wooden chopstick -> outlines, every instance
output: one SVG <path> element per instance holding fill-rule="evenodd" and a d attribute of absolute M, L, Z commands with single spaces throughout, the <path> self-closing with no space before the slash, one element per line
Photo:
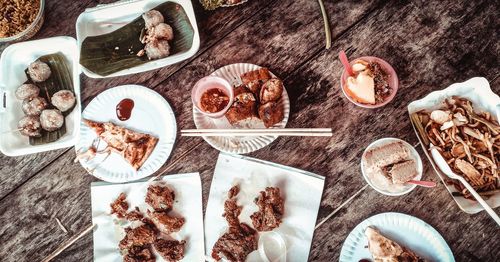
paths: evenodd
<path fill-rule="evenodd" d="M 294 128 L 276 129 L 272 128 L 270 129 L 199 129 L 181 130 L 181 136 L 191 137 L 208 136 L 267 136 L 271 135 L 276 136 L 322 136 L 327 137 L 333 135 L 331 128 Z"/>
<path fill-rule="evenodd" d="M 227 132 L 236 133 L 263 132 L 269 133 L 284 132 L 332 132 L 332 128 L 256 128 L 254 129 L 189 129 L 181 130 L 181 133 L 198 133 L 202 132 L 207 133 L 223 133 Z"/>

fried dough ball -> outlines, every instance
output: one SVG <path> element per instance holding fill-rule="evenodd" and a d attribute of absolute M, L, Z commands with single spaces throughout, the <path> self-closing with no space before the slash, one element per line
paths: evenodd
<path fill-rule="evenodd" d="M 54 131 L 62 127 L 62 126 L 64 122 L 64 117 L 60 111 L 56 109 L 46 109 L 48 110 L 43 110 L 40 116 L 40 120 L 42 128 L 47 131 Z"/>
<path fill-rule="evenodd" d="M 173 40 L 174 36 L 173 30 L 171 26 L 165 23 L 160 23 L 152 29 L 151 36 L 152 34 L 153 38 L 159 39 L 163 39 L 168 40 L 168 41 Z"/>
<path fill-rule="evenodd" d="M 74 95 L 71 91 L 67 90 L 60 90 L 53 95 L 51 99 L 52 105 L 54 106 L 62 112 L 64 112 L 72 108 L 75 104 L 76 100 Z"/>
<path fill-rule="evenodd" d="M 30 116 L 36 116 L 40 115 L 43 110 L 48 106 L 48 104 L 44 98 L 40 97 L 33 97 L 35 98 L 30 98 L 23 100 L 22 107 L 23 112 L 27 115 Z"/>
<path fill-rule="evenodd" d="M 263 104 L 268 103 L 266 102 L 276 101 L 281 97 L 284 88 L 283 83 L 280 79 L 274 78 L 272 78 L 264 83 L 260 91 L 260 102 Z"/>
<path fill-rule="evenodd" d="M 51 69 L 50 68 L 46 63 L 40 61 L 36 61 L 32 63 L 31 63 L 28 68 L 28 73 L 31 78 L 34 82 L 42 82 L 46 80 L 50 77 L 51 73 Z"/>
<path fill-rule="evenodd" d="M 41 125 L 40 120 L 38 116 L 24 116 L 18 123 L 18 128 L 20 129 L 19 131 L 22 135 L 30 137 L 37 137 L 41 136 Z"/>
<path fill-rule="evenodd" d="M 145 47 L 145 51 L 147 55 L 150 60 L 163 58 L 169 56 L 170 52 L 170 46 L 167 40 L 154 40 L 148 43 L 147 43 Z"/>
<path fill-rule="evenodd" d="M 19 100 L 24 100 L 24 99 L 37 97 L 39 95 L 40 89 L 36 86 L 32 84 L 23 84 L 17 88 L 15 94 L 16 98 L 21 99 Z"/>
<path fill-rule="evenodd" d="M 159 11 L 155 10 L 152 10 L 145 12 L 142 16 L 145 22 L 145 26 L 149 29 L 159 24 L 164 22 L 164 18 L 162 14 Z"/>

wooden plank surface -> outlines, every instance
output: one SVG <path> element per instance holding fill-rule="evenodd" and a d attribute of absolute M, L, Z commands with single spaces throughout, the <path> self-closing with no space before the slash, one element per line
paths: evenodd
<path fill-rule="evenodd" d="M 278 138 L 272 145 L 248 155 L 307 170 L 326 176 L 325 190 L 318 218 L 319 222 L 366 185 L 359 172 L 359 158 L 364 148 L 375 139 L 388 136 L 400 137 L 415 145 L 416 140 L 406 114 L 406 104 L 430 92 L 478 75 L 488 77 L 495 92 L 500 93 L 499 84 L 497 14 L 498 4 L 488 0 L 454 2 L 432 1 L 413 2 L 407 1 L 326 1 L 334 38 L 332 50 L 324 50 L 322 22 L 316 1 L 252 1 L 240 7 L 207 12 L 202 9 L 197 1 L 193 1 L 202 39 L 202 46 L 196 56 L 182 63 L 143 74 L 100 80 L 83 77 L 82 99 L 87 103 L 96 95 L 109 87 L 129 83 L 143 84 L 162 94 L 172 105 L 180 128 L 193 128 L 189 90 L 196 80 L 221 66 L 237 62 L 249 62 L 269 67 L 284 80 L 292 102 L 289 127 L 332 127 L 336 133 L 331 139 L 303 138 Z M 75 156 L 72 149 L 16 158 L 0 157 L 0 221 L 7 221 L 0 225 L 0 257 L 6 260 L 36 261 L 44 257 L 69 237 L 90 224 L 90 182 L 97 181 L 77 164 L 71 163 Z M 500 256 L 498 228 L 485 213 L 469 215 L 460 211 L 442 185 L 432 190 L 419 188 L 405 196 L 397 198 L 384 197 L 370 188 L 364 190 L 316 230 L 310 257 L 311 261 L 337 261 L 342 243 L 354 226 L 371 215 L 387 211 L 403 212 L 422 218 L 436 228 L 449 243 L 458 261 L 491 261 Z M 392 103 L 379 110 L 362 110 L 349 103 L 339 89 L 341 66 L 336 56 L 340 49 L 345 49 L 350 56 L 374 55 L 384 58 L 394 66 L 400 78 L 400 91 Z M 170 160 L 160 169 L 159 173 L 200 172 L 202 177 L 204 209 L 207 201 L 211 179 L 218 153 L 200 138 L 179 138 Z M 84 8 L 94 6 L 98 1 L 66 1 L 61 5 L 49 0 L 46 23 L 38 38 L 64 34 L 74 36 L 74 21 Z M 87 235 L 59 256 L 56 261 L 92 261 L 92 236 Z M 426 167 L 424 178 L 438 181 L 424 160 Z M 55 222 L 56 216 L 70 232 L 65 234 Z M 68 23 L 56 23 L 57 19 Z"/>

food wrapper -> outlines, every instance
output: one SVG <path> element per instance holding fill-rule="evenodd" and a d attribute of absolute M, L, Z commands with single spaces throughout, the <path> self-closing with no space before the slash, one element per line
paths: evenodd
<path fill-rule="evenodd" d="M 445 99 L 454 96 L 466 98 L 472 102 L 475 111 L 486 111 L 490 113 L 498 120 L 500 115 L 500 97 L 491 90 L 489 83 L 485 78 L 480 77 L 476 77 L 462 83 L 456 83 L 451 85 L 445 89 L 433 92 L 421 99 L 411 102 L 408 106 L 408 113 L 410 114 L 423 110 L 430 111 L 441 108 Z M 470 214 L 479 212 L 483 210 L 480 204 L 476 201 L 470 200 L 463 197 L 453 195 L 453 192 L 457 192 L 456 188 L 451 184 L 446 182 L 452 180 L 441 172 L 434 162 L 430 153 L 423 143 L 414 125 L 415 132 L 419 140 L 425 154 L 429 160 L 432 166 L 460 208 L 465 212 Z M 498 193 L 484 200 L 493 208 L 500 206 L 500 193 Z"/>
<path fill-rule="evenodd" d="M 272 231 L 279 233 L 284 239 L 287 251 L 287 261 L 307 261 L 312 240 L 324 185 L 324 177 L 305 171 L 265 161 L 243 156 L 221 153 L 217 162 L 211 186 L 205 217 L 205 236 L 207 257 L 207 261 L 214 261 L 211 257 L 212 248 L 219 237 L 227 231 L 228 225 L 222 214 L 224 213 L 224 203 L 227 199 L 227 191 L 236 184 L 240 184 L 240 191 L 237 197 L 237 203 L 244 207 L 239 217 L 240 221 L 253 227 L 250 216 L 259 209 L 253 201 L 266 187 L 279 187 L 285 202 L 285 212 L 280 226 Z M 247 261 L 264 261 L 260 256 L 258 251 L 254 251 L 247 257 Z"/>
<path fill-rule="evenodd" d="M 145 202 L 145 198 L 148 186 L 147 178 L 139 181 L 122 184 L 113 184 L 105 182 L 96 182 L 91 184 L 92 220 L 93 224 L 97 226 L 93 233 L 94 255 L 94 261 L 117 262 L 124 261 L 118 247 L 120 241 L 125 235 L 124 228 L 130 224 L 124 220 L 117 219 L 115 215 L 110 215 L 110 205 L 123 191 L 127 196 L 127 201 L 129 204 L 129 211 L 134 209 L 137 206 L 143 214 L 148 208 L 152 210 Z M 183 261 L 203 261 L 204 257 L 203 221 L 202 208 L 202 204 L 201 181 L 198 173 L 189 173 L 187 174 L 169 175 L 161 178 L 175 193 L 175 199 L 172 213 L 177 216 L 181 216 L 185 218 L 185 223 L 179 232 L 174 233 L 169 236 L 177 240 L 186 240 L 185 255 Z M 158 261 L 166 261 L 158 254 L 156 254 Z M 152 183 L 157 183 L 161 181 L 156 181 Z"/>

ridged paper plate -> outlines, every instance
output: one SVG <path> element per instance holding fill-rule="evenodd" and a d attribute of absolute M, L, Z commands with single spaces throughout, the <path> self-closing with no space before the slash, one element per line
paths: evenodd
<path fill-rule="evenodd" d="M 93 99 L 85 109 L 82 115 L 82 119 L 87 119 L 100 122 L 110 122 L 138 132 L 150 134 L 160 139 L 151 154 L 146 161 L 138 171 L 134 170 L 130 164 L 122 157 L 116 153 L 113 153 L 105 160 L 105 154 L 99 154 L 91 161 L 80 160 L 81 165 L 91 174 L 100 179 L 110 182 L 121 183 L 140 179 L 149 176 L 158 170 L 167 160 L 173 148 L 176 137 L 177 130 L 175 116 L 169 104 L 161 95 L 150 89 L 142 86 L 134 85 L 125 85 L 112 88 L 103 92 Z M 92 143 L 97 136 L 95 132 L 82 122 L 81 124 L 80 139 L 75 148 L 77 152 L 81 149 L 87 149 Z M 116 115 L 116 105 L 125 98 L 129 98 L 133 100 L 135 104 L 130 119 L 125 121 L 120 121 Z M 105 142 L 101 142 L 98 149 L 103 149 L 105 146 Z"/>
<path fill-rule="evenodd" d="M 209 143 L 213 147 L 220 151 L 228 153 L 243 154 L 249 153 L 260 149 L 272 143 L 278 136 L 260 136 L 258 137 L 203 137 L 205 141 Z M 241 84 L 241 80 L 240 75 L 247 72 L 261 68 L 260 66 L 246 63 L 238 63 L 225 66 L 217 70 L 210 75 L 222 77 L 234 86 Z M 225 117 L 215 119 L 208 117 L 200 112 L 193 106 L 193 116 L 195 124 L 198 129 L 217 129 L 236 128 L 229 123 Z M 273 127 L 277 128 L 285 128 L 289 117 L 290 109 L 290 101 L 286 89 L 284 89 L 280 102 L 284 108 L 284 119 Z M 265 128 L 261 120 L 250 123 L 246 128 Z M 272 72 L 271 73 L 272 77 L 276 77 Z"/>
<path fill-rule="evenodd" d="M 368 241 L 364 233 L 368 226 L 372 226 L 379 230 L 383 235 L 395 241 L 399 244 L 412 250 L 419 256 L 429 261 L 451 262 L 455 261 L 451 250 L 446 242 L 440 234 L 431 226 L 425 222 L 415 217 L 405 214 L 388 212 L 390 213 L 382 213 L 371 217 L 358 224 L 351 232 L 346 239 L 342 247 L 339 260 L 341 262 L 357 262 L 363 259 L 367 259 L 372 261 L 372 257 L 367 248 Z"/>

